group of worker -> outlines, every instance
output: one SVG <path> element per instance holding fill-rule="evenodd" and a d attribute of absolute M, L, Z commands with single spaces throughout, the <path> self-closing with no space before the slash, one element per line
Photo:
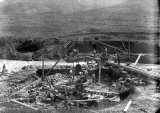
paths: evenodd
<path fill-rule="evenodd" d="M 74 48 L 72 52 L 70 52 L 69 56 L 65 55 L 65 59 L 64 57 L 65 60 L 69 58 L 71 58 L 75 56 L 79 53 L 79 50 Z M 97 53 L 96 49 L 97 48 L 92 48 L 92 53 L 95 58 Z M 104 49 L 104 55 L 107 56 L 108 56 L 108 50 L 106 46 Z M 79 58 L 78 57 L 78 59 L 79 59 Z"/>
<path fill-rule="evenodd" d="M 75 70 L 71 69 L 69 72 L 69 75 L 72 76 L 71 78 L 74 79 L 73 77 L 76 76 L 77 76 L 77 75 L 81 77 L 82 80 L 83 78 L 83 81 L 87 81 L 89 78 L 90 83 L 92 83 L 94 87 L 95 83 L 96 80 L 95 79 L 95 74 L 93 70 L 92 69 L 90 73 L 89 69 L 90 70 L 89 66 L 86 66 L 89 68 L 84 68 L 83 70 L 80 64 L 78 64 L 75 66 Z"/>
<path fill-rule="evenodd" d="M 134 82 L 134 79 L 125 71 L 123 71 L 119 74 L 121 74 L 121 77 L 114 82 L 111 83 L 110 90 L 115 91 L 121 92 L 128 88 L 131 88 L 129 87 L 133 86 Z"/>
<path fill-rule="evenodd" d="M 133 82 L 134 81 L 130 78 L 126 77 L 127 78 L 121 77 L 120 76 L 118 83 L 118 91 L 121 92 L 125 90 L 125 88 L 130 88 Z"/>

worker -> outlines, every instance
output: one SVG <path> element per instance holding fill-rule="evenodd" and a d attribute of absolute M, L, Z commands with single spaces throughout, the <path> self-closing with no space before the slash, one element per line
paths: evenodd
<path fill-rule="evenodd" d="M 76 51 L 78 55 L 79 51 L 79 50 L 77 49 Z"/>
<path fill-rule="evenodd" d="M 120 81 L 124 81 L 126 79 L 123 77 L 121 77 L 117 80 L 120 82 Z"/>
<path fill-rule="evenodd" d="M 117 86 L 116 83 L 111 83 L 111 85 L 109 89 L 110 91 L 114 91 L 115 90 Z"/>
<path fill-rule="evenodd" d="M 117 60 L 119 66 L 120 64 L 120 59 L 118 53 L 117 55 Z"/>
<path fill-rule="evenodd" d="M 122 81 L 120 81 L 117 86 L 119 92 L 123 91 L 124 89 L 124 82 Z"/>
<path fill-rule="evenodd" d="M 4 70 L 6 67 L 4 63 L 3 68 Z"/>
<path fill-rule="evenodd" d="M 77 52 L 77 49 L 73 49 L 74 56 Z"/>
<path fill-rule="evenodd" d="M 73 77 L 73 71 L 72 68 L 69 72 L 69 84 L 72 84 L 74 78 Z"/>
<path fill-rule="evenodd" d="M 105 50 L 106 56 L 108 54 L 108 50 L 106 46 L 105 48 Z"/>
<path fill-rule="evenodd" d="M 53 85 L 54 81 L 52 77 L 51 80 L 51 85 Z"/>
<path fill-rule="evenodd" d="M 108 50 L 105 46 L 105 48 L 104 52 L 101 57 L 102 62 L 108 61 L 109 57 L 108 54 Z"/>
<path fill-rule="evenodd" d="M 66 110 L 69 110 L 69 105 L 68 104 L 70 99 L 67 95 L 64 102 L 64 106 L 66 107 Z"/>
<path fill-rule="evenodd" d="M 71 52 L 69 57 L 74 57 L 74 52 Z"/>
<path fill-rule="evenodd" d="M 79 53 L 79 50 L 77 49 L 73 49 L 74 56 L 75 55 Z"/>
<path fill-rule="evenodd" d="M 71 75 L 73 74 L 73 70 L 71 69 L 69 72 L 70 76 Z"/>
<path fill-rule="evenodd" d="M 50 92 L 51 102 L 52 107 L 53 106 L 55 95 L 54 94 Z"/>
<path fill-rule="evenodd" d="M 127 78 L 127 76 L 124 81 L 124 86 L 129 88 L 132 84 L 132 82 L 133 82 L 131 78 Z"/>
<path fill-rule="evenodd" d="M 83 81 L 83 72 L 79 72 L 81 83 L 82 85 Z"/>
<path fill-rule="evenodd" d="M 2 74 L 5 74 L 7 70 L 6 69 L 6 65 L 5 64 L 3 65 Z"/>
<path fill-rule="evenodd" d="M 86 80 L 88 76 L 88 71 L 87 68 L 84 72 L 85 76 Z"/>
<path fill-rule="evenodd" d="M 75 67 L 75 74 L 79 74 L 80 71 L 81 73 L 82 68 L 81 70 L 81 65 L 78 63 Z"/>
<path fill-rule="evenodd" d="M 123 71 L 120 72 L 120 74 L 124 77 L 129 77 L 128 74 L 128 72 L 123 70 Z"/>
<path fill-rule="evenodd" d="M 96 50 L 94 48 L 93 50 L 94 58 L 96 54 Z"/>
<path fill-rule="evenodd" d="M 70 59 L 69 58 L 69 56 L 65 55 L 64 60 Z"/>

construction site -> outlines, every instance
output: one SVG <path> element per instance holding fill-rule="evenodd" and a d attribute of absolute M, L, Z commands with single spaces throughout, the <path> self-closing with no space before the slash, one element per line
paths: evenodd
<path fill-rule="evenodd" d="M 59 113 L 63 112 L 70 113 L 78 113 L 93 112 L 100 113 L 104 112 L 117 113 L 135 113 L 139 112 L 146 113 L 154 113 L 158 109 L 159 95 L 159 85 L 160 81 L 159 74 L 160 74 L 158 65 L 148 65 L 138 63 L 142 55 L 141 52 L 134 63 L 124 62 L 120 56 L 122 54 L 126 54 L 126 58 L 130 57 L 130 53 L 119 48 L 103 43 L 106 46 L 101 48 L 104 52 L 96 52 L 98 45 L 97 40 L 92 40 L 92 46 L 93 52 L 85 53 L 80 53 L 75 45 L 78 41 L 77 40 L 72 43 L 72 41 L 68 42 L 66 46 L 65 51 L 60 59 L 55 62 L 51 61 L 44 61 L 44 56 L 42 61 L 28 61 L 28 63 L 33 62 L 28 65 L 21 62 L 16 65 L 21 65 L 13 70 L 8 71 L 6 66 L 12 66 L 8 63 L 3 65 L 2 70 L 0 84 L 1 82 L 1 95 L 0 97 L 2 110 L 0 111 L 6 113 L 11 112 L 15 112 L 19 113 L 24 112 L 44 112 Z M 108 54 L 108 49 L 112 48 L 119 51 L 121 51 L 116 54 Z M 67 59 L 73 59 L 68 62 L 67 64 Z M 143 105 L 142 102 L 146 102 Z M 3 63 L 3 59 L 1 62 Z"/>
<path fill-rule="evenodd" d="M 159 1 L 153 0 L 0 0 L 0 87 L 0 113 L 159 113 L 160 109 L 160 47 L 159 32 L 160 8 L 158 7 Z"/>

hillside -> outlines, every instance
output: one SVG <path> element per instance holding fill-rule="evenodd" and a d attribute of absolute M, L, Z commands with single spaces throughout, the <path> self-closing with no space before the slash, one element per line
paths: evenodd
<path fill-rule="evenodd" d="M 0 22 L 0 35 L 2 44 L 4 39 L 12 44 L 13 49 L 16 50 L 18 46 L 23 52 L 23 46 L 26 40 L 29 46 L 25 47 L 24 49 L 29 48 L 37 48 L 30 52 L 33 52 L 42 49 L 42 41 L 52 38 L 57 37 L 65 41 L 71 39 L 75 39 L 75 37 L 93 37 L 96 33 L 101 39 L 106 40 L 110 39 L 115 40 L 128 40 L 128 36 L 132 40 L 148 40 L 156 38 L 157 26 L 157 11 L 156 0 L 111 0 L 113 1 L 107 0 L 6 0 L 0 3 L 0 15 L 1 13 Z M 49 47 L 51 45 L 45 45 Z M 4 46 L 8 46 L 7 44 Z"/>
<path fill-rule="evenodd" d="M 156 5 L 150 0 L 126 0 L 128 1 L 121 0 L 120 4 L 112 6 L 107 5 L 107 7 L 101 4 L 106 2 L 103 0 L 98 0 L 97 5 L 93 7 L 93 4 L 96 4 L 95 0 L 86 2 L 83 3 L 83 0 L 79 3 L 78 0 L 69 0 L 65 0 L 61 1 L 53 0 L 54 1 L 48 0 L 39 0 L 41 1 L 36 0 L 30 1 L 32 0 L 5 0 L 9 2 L 4 4 L 1 8 L 1 21 L 1 31 L 1 35 L 5 37 L 6 36 L 10 36 L 14 38 L 19 37 L 27 38 L 28 37 L 37 38 L 41 37 L 46 38 L 58 37 L 68 35 L 80 33 L 85 33 L 102 32 L 108 33 L 109 32 L 122 32 L 123 35 L 126 32 L 139 32 L 152 33 L 156 31 L 156 25 L 155 27 L 156 19 L 156 15 L 154 11 L 156 10 Z M 145 37 L 148 38 L 148 36 Z M 112 4 L 114 3 L 109 3 Z"/>

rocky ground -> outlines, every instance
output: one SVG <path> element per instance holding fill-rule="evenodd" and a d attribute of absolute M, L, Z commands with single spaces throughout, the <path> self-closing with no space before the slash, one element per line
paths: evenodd
<path fill-rule="evenodd" d="M 113 107 L 106 108 L 102 106 L 101 108 L 96 109 L 84 110 L 84 111 L 80 109 L 75 112 L 81 113 L 80 112 L 86 113 L 84 112 L 97 113 L 118 113 L 122 113 L 129 100 L 132 100 L 132 103 L 128 110 L 128 113 L 154 113 L 158 108 L 159 104 L 160 100 L 159 102 L 160 97 L 158 92 L 155 92 L 155 83 L 153 80 L 150 85 L 146 86 L 137 86 L 134 94 L 132 94 L 123 101 L 122 101 L 117 104 L 112 106 Z M 1 70 L 4 63 L 5 65 L 6 63 L 6 69 L 8 70 L 8 74 L 9 73 L 13 72 L 11 71 L 18 72 L 20 71 L 22 67 L 27 66 L 25 67 L 32 65 L 36 67 L 37 66 L 41 67 L 41 62 L 37 61 L 17 61 L 1 60 Z M 3 113 L 14 112 L 24 112 L 21 108 L 15 109 L 10 109 L 11 107 L 16 108 L 17 105 L 15 104 L 11 105 L 8 103 L 2 103 L 0 104 L 2 112 L 5 108 L 9 109 Z M 140 68 L 144 68 L 144 70 L 150 69 L 152 68 L 151 72 L 159 68 L 154 65 L 153 66 L 149 65 L 145 65 L 144 66 L 141 64 L 137 66 Z M 2 89 L 1 91 L 5 92 L 3 89 L 6 89 L 7 87 L 6 82 L 1 82 L 1 86 L 0 89 Z M 76 111 L 56 111 L 52 110 L 52 113 L 60 113 L 62 112 L 71 113 Z M 27 108 L 28 109 L 24 108 L 26 109 L 25 113 L 34 112 L 32 113 L 36 113 L 39 111 L 34 111 Z M 46 64 L 48 65 L 50 64 L 51 66 L 54 62 L 47 61 Z M 64 64 L 66 63 L 61 63 L 64 61 L 60 61 L 62 62 L 59 64 Z M 6 79 L 1 77 L 2 81 L 4 79 Z M 48 112 L 50 111 L 46 111 L 44 112 Z M 146 67 L 148 66 L 148 68 Z"/>

